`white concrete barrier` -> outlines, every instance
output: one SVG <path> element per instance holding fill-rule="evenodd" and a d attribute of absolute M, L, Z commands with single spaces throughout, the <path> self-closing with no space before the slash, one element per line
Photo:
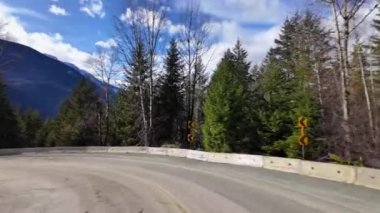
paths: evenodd
<path fill-rule="evenodd" d="M 121 153 L 119 154 L 131 153 L 131 147 L 121 146 L 112 146 L 114 147 L 110 147 L 108 151 L 110 153 Z"/>
<path fill-rule="evenodd" d="M 177 157 L 187 157 L 188 153 L 189 150 L 185 149 L 169 148 L 168 151 L 168 156 Z"/>
<path fill-rule="evenodd" d="M 356 171 L 357 171 L 356 178 L 354 184 L 364 186 L 371 188 L 378 189 L 380 190 L 380 170 L 368 168 L 360 167 L 358 167 Z"/>
<path fill-rule="evenodd" d="M 93 146 L 95 147 L 85 147 L 85 151 L 91 153 L 107 153 L 109 151 L 109 147 L 103 147 L 97 146 L 99 147 Z"/>
<path fill-rule="evenodd" d="M 166 148 L 150 147 L 148 149 L 148 154 L 159 155 L 168 155 L 168 149 Z"/>
<path fill-rule="evenodd" d="M 77 152 L 75 153 L 81 152 L 85 152 L 87 148 L 88 147 L 35 147 L 37 148 L 32 148 L 4 149 L 0 149 L 0 155 L 22 154 L 25 153 L 46 153 L 44 152 L 53 153 L 72 153 Z"/>
<path fill-rule="evenodd" d="M 297 159 L 293 159 L 274 157 L 270 157 L 264 156 L 263 159 L 263 167 L 267 169 L 275 170 L 292 173 L 299 173 L 301 165 L 301 160 Z"/>
<path fill-rule="evenodd" d="M 207 161 L 208 159 L 208 157 L 207 152 L 193 150 L 189 150 L 187 156 L 185 156 L 189 159 L 193 159 L 203 161 Z"/>
<path fill-rule="evenodd" d="M 0 155 L 13 155 L 20 154 L 23 152 L 19 149 L 0 149 Z"/>
<path fill-rule="evenodd" d="M 356 175 L 354 167 L 350 166 L 335 164 L 306 161 L 302 161 L 301 163 L 301 167 L 300 174 L 308 176 L 320 178 L 325 179 L 342 182 L 349 183 L 353 183 Z"/>
<path fill-rule="evenodd" d="M 253 155 L 241 154 L 209 153 L 201 151 L 171 148 L 125 147 L 45 147 L 37 148 L 2 149 L 0 149 L 0 155 L 13 155 L 27 153 L 79 153 L 83 152 L 94 153 L 131 153 L 142 154 L 165 155 L 176 157 L 185 157 L 191 159 L 210 162 L 230 164 L 257 167 L 262 167 L 268 169 L 300 174 L 302 175 L 325 179 L 353 184 L 363 186 L 380 190 L 380 170 L 361 167 L 357 167 L 336 164 L 305 161 L 294 159 Z"/>
<path fill-rule="evenodd" d="M 24 153 L 34 153 L 49 152 L 51 149 L 51 147 L 40 147 L 36 148 L 21 148 L 21 152 Z"/>
<path fill-rule="evenodd" d="M 126 151 L 125 153 L 143 154 L 147 154 L 148 153 L 148 149 L 147 147 L 139 146 L 135 146 L 133 147 L 126 147 L 125 151 Z"/>
<path fill-rule="evenodd" d="M 235 154 L 234 161 L 231 163 L 238 165 L 248 166 L 255 167 L 263 167 L 263 156 L 255 155 L 239 154 Z"/>
<path fill-rule="evenodd" d="M 234 161 L 234 156 L 233 154 L 219 153 L 207 153 L 207 161 L 210 162 L 218 163 L 233 164 L 235 160 Z"/>
<path fill-rule="evenodd" d="M 75 147 L 45 147 L 47 148 L 42 148 L 46 150 L 40 152 L 56 153 L 69 153 L 80 152 L 84 152 L 84 149 L 78 150 L 80 149 L 75 149 Z M 36 151 L 35 153 L 37 153 Z"/>
<path fill-rule="evenodd" d="M 96 150 L 100 150 L 94 147 L 51 147 L 47 149 L 49 149 L 49 154 L 50 152 L 67 153 L 75 153 L 88 152 L 90 150 L 94 150 L 93 152 L 102 152 L 100 151 L 96 151 Z M 101 151 L 103 152 L 107 152 L 108 151 Z"/>

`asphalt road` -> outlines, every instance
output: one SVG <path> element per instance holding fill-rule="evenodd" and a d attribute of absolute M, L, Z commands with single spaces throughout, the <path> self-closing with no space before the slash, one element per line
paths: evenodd
<path fill-rule="evenodd" d="M 25 154 L 20 155 L 0 157 L 0 212 L 55 213 L 106 213 L 121 212 L 125 213 L 198 212 L 225 213 L 255 212 L 259 213 L 272 212 L 310 213 L 317 212 L 347 212 L 380 213 L 380 191 L 357 186 L 268 170 L 263 169 L 202 162 L 187 159 L 142 155 L 92 154 Z"/>

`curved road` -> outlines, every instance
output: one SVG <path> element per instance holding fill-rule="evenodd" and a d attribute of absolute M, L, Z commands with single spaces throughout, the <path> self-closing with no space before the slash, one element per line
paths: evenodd
<path fill-rule="evenodd" d="M 187 159 L 142 155 L 92 154 L 82 154 L 29 154 L 0 157 L 0 209 L 1 213 L 16 212 L 40 213 L 44 212 L 53 213 L 98 213 L 129 212 L 133 213 L 190 212 L 233 213 L 255 212 L 259 213 L 272 212 L 310 213 L 315 212 L 347 212 L 380 213 L 380 191 L 373 190 L 357 186 L 306 177 L 263 169 L 202 162 Z"/>

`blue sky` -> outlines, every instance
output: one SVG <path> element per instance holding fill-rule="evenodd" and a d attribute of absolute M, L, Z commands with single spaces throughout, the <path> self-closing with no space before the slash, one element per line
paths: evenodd
<path fill-rule="evenodd" d="M 111 39 L 115 36 L 114 22 L 129 10 L 133 12 L 139 7 L 143 7 L 145 3 L 140 0 L 0 0 L 0 17 L 6 24 L 3 30 L 8 39 L 31 47 L 41 52 L 54 56 L 63 61 L 72 63 L 83 69 L 89 70 L 88 59 L 94 56 L 94 52 L 98 46 L 106 47 L 113 43 Z M 284 19 L 296 11 L 310 7 L 311 0 L 194 0 L 200 4 L 201 15 L 211 26 L 210 35 L 214 40 L 210 53 L 204 57 L 211 58 L 210 69 L 214 69 L 224 51 L 235 43 L 237 38 L 241 39 L 249 54 L 250 59 L 255 63 L 259 63 L 273 44 L 273 40 L 277 37 Z M 169 7 L 168 18 L 170 24 L 165 33 L 166 37 L 174 36 L 181 25 L 179 21 L 188 0 L 166 0 L 164 6 Z"/>

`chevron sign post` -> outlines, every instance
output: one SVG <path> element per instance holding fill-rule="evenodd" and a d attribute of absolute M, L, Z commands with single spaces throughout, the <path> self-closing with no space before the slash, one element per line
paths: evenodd
<path fill-rule="evenodd" d="M 309 140 L 307 135 L 305 133 L 305 128 L 309 127 L 308 126 L 308 119 L 306 117 L 302 116 L 301 115 L 298 119 L 297 126 L 301 130 L 300 132 L 299 143 L 302 147 L 302 156 L 304 160 L 305 154 L 305 146 L 309 144 Z"/>

